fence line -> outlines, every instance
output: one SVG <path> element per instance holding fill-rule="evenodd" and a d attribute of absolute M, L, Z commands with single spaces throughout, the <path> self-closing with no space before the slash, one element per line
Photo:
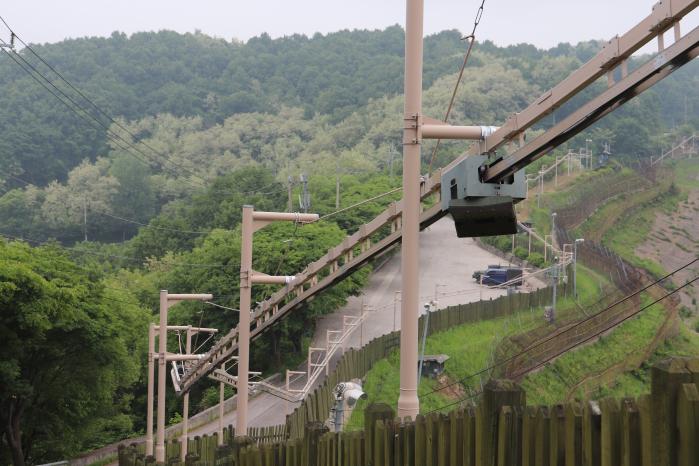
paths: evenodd
<path fill-rule="evenodd" d="M 699 359 L 675 358 L 659 362 L 651 370 L 651 393 L 637 398 L 606 398 L 599 401 L 577 401 L 549 406 L 527 406 L 525 391 L 515 383 L 507 380 L 492 380 L 486 385 L 479 406 L 463 406 L 446 414 L 434 413 L 401 422 L 390 407 L 380 404 L 370 406 L 365 413 L 364 431 L 341 433 L 329 432 L 319 421 L 305 424 L 302 437 L 269 443 L 257 443 L 244 439 L 235 439 L 223 447 L 216 447 L 216 435 L 192 439 L 185 465 L 202 466 L 277 466 L 376 466 L 383 465 L 406 466 L 444 466 L 477 465 L 481 466 L 618 465 L 698 465 L 699 459 Z M 119 449 L 119 466 L 140 466 L 154 461 L 139 454 L 135 446 Z M 169 464 L 180 464 L 174 447 L 168 450 Z"/>

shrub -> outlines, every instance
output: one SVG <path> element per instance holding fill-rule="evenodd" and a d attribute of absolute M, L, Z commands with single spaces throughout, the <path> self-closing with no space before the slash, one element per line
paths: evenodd
<path fill-rule="evenodd" d="M 685 319 L 691 317 L 693 314 L 692 310 L 685 306 L 684 306 L 680 308 L 679 313 L 680 316 Z"/>
<path fill-rule="evenodd" d="M 515 256 L 519 258 L 520 259 L 526 259 L 528 256 L 528 250 L 521 247 L 516 247 L 515 250 Z"/>
<path fill-rule="evenodd" d="M 544 259 L 543 255 L 539 253 L 534 252 L 528 256 L 527 260 L 531 265 L 535 267 L 539 267 L 543 266 L 545 262 Z"/>

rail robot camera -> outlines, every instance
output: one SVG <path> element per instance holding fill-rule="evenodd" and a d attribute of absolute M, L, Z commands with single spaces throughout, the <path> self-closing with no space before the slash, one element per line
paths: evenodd
<path fill-rule="evenodd" d="M 526 198 L 526 183 L 523 168 L 498 183 L 484 183 L 481 179 L 489 160 L 485 155 L 467 157 L 441 176 L 441 199 L 442 209 L 449 212 L 454 220 L 458 237 L 474 237 L 513 234 L 517 233 L 517 223 L 514 205 Z"/>

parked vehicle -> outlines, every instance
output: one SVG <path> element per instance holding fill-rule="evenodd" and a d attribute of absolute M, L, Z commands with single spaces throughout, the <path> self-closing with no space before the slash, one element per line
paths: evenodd
<path fill-rule="evenodd" d="M 472 276 L 476 282 L 481 283 L 481 276 L 483 285 L 496 286 L 515 280 L 514 282 L 510 283 L 510 286 L 522 286 L 523 282 L 522 277 L 522 269 L 514 267 L 489 266 L 485 271 L 475 271 Z"/>

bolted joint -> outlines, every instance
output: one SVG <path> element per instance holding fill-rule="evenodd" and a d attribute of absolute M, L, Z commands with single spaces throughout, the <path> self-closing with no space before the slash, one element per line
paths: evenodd
<path fill-rule="evenodd" d="M 240 287 L 243 288 L 251 288 L 252 283 L 251 282 L 252 273 L 248 270 L 241 270 L 240 273 Z"/>
<path fill-rule="evenodd" d="M 417 145 L 421 144 L 422 136 L 422 116 L 418 113 L 404 116 L 403 137 L 403 145 Z"/>

